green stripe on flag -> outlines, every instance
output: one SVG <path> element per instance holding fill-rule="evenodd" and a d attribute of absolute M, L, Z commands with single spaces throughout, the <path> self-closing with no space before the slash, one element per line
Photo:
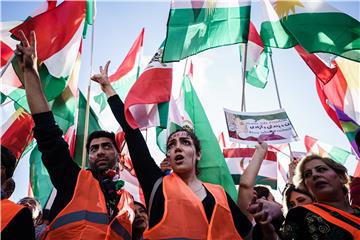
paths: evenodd
<path fill-rule="evenodd" d="M 245 6 L 243 7 L 221 8 L 215 8 L 210 10 L 206 8 L 196 9 L 189 8 L 183 9 L 171 9 L 169 16 L 167 27 L 167 35 L 164 50 L 163 62 L 167 62 L 178 61 L 187 57 L 212 48 L 239 43 L 243 42 L 247 42 L 247 38 L 249 29 L 250 10 L 250 6 Z"/>
<path fill-rule="evenodd" d="M 185 77 L 183 81 L 182 88 L 184 96 L 184 100 L 185 110 L 192 121 L 194 126 L 194 131 L 201 144 L 202 149 L 202 155 L 198 166 L 200 173 L 198 177 L 202 181 L 221 185 L 236 203 L 237 201 L 237 192 L 228 168 L 216 137 L 212 130 L 210 123 L 199 99 L 188 77 Z"/>

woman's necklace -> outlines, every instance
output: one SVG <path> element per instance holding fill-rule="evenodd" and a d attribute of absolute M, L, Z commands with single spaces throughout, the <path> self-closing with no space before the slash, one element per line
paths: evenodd
<path fill-rule="evenodd" d="M 199 189 L 198 187 L 198 189 L 193 191 L 195 193 L 196 193 L 202 190 L 203 189 L 203 185 L 201 185 Z"/>

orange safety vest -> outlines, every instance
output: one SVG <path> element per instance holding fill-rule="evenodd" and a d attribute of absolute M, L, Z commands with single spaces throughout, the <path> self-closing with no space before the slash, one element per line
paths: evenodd
<path fill-rule="evenodd" d="M 163 184 L 164 202 L 165 202 L 163 218 L 159 223 L 144 233 L 144 239 L 170 239 L 174 238 L 189 239 L 233 239 L 231 240 L 242 239 L 236 230 L 228 203 L 226 195 L 222 187 L 213 184 L 203 183 L 208 191 L 215 197 L 215 204 L 210 223 L 208 221 L 201 201 L 183 181 L 174 173 L 173 173 L 163 178 Z"/>
<path fill-rule="evenodd" d="M 13 203 L 13 202 L 7 199 L 2 199 L 1 202 L 1 233 L 5 228 L 11 221 L 25 206 Z"/>
<path fill-rule="evenodd" d="M 92 175 L 91 171 L 80 170 L 78 177 L 77 182 L 72 200 L 68 204 L 56 217 L 47 228 L 45 234 L 43 234 L 42 239 L 56 239 L 78 240 L 82 239 L 90 240 L 117 239 L 131 240 L 132 232 L 132 223 L 134 219 L 134 205 L 132 196 L 127 191 L 123 190 L 119 202 L 117 206 L 119 210 L 118 214 L 111 222 L 108 214 L 105 199 L 99 183 Z"/>
<path fill-rule="evenodd" d="M 324 219 L 330 223 L 335 225 L 347 231 L 351 234 L 352 234 L 354 240 L 360 240 L 360 218 L 341 210 L 325 204 L 315 203 L 313 204 L 309 204 L 301 206 L 320 216 Z M 335 212 L 337 216 L 336 216 L 330 213 Z"/>

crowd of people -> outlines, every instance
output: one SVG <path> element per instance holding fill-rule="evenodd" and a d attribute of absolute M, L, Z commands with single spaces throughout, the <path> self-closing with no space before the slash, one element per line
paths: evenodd
<path fill-rule="evenodd" d="M 8 200 L 14 188 L 12 177 L 14 171 L 16 160 L 12 153 L 5 147 L 1 145 L 1 239 L 253 239 L 315 239 L 360 240 L 359 179 L 350 180 L 345 167 L 331 159 L 315 155 L 306 156 L 297 163 L 294 176 L 284 190 L 282 204 L 277 202 L 267 187 L 256 185 L 256 177 L 268 149 L 267 143 L 261 142 L 257 145 L 252 160 L 244 172 L 239 183 L 238 201 L 234 202 L 221 186 L 204 182 L 197 177 L 199 173 L 197 165 L 202 155 L 201 142 L 188 126 L 169 134 L 166 145 L 166 158 L 159 167 L 151 156 L 147 145 L 140 130 L 131 128 L 126 121 L 124 113 L 124 104 L 111 85 L 108 78 L 108 69 L 110 62 L 100 69 L 100 73 L 94 75 L 91 79 L 99 84 L 106 95 L 113 114 L 124 132 L 133 166 L 144 194 L 145 203 L 136 202 L 128 191 L 124 190 L 124 183 L 119 176 L 119 161 L 120 151 L 115 139 L 115 134 L 107 131 L 96 131 L 91 133 L 87 139 L 86 148 L 88 153 L 89 169 L 81 169 L 71 158 L 68 146 L 63 137 L 63 133 L 54 119 L 41 86 L 37 65 L 36 38 L 35 33 L 31 32 L 28 38 L 20 30 L 19 34 L 21 43 L 16 46 L 15 54 L 19 68 L 22 73 L 28 104 L 35 124 L 34 133 L 42 159 L 57 193 L 50 211 L 45 213 L 36 199 L 26 197 L 16 204 Z"/>

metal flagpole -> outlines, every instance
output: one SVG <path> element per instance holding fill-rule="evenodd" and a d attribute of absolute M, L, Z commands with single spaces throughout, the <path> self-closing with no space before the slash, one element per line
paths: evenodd
<path fill-rule="evenodd" d="M 95 20 L 93 20 L 92 30 L 91 45 L 90 65 L 89 82 L 87 92 L 87 102 L 85 116 L 84 138 L 83 144 L 82 161 L 82 166 L 81 164 L 82 169 L 85 169 L 86 163 L 86 153 L 87 155 L 86 148 L 86 141 L 88 136 L 89 120 L 90 104 L 90 100 L 91 82 L 92 82 L 90 78 L 91 78 L 93 63 L 93 52 L 94 40 L 94 36 Z"/>
<path fill-rule="evenodd" d="M 242 93 L 241 110 L 242 112 L 246 112 L 245 96 L 245 92 L 246 76 L 246 70 L 247 54 L 247 43 L 245 43 L 244 57 L 243 60 L 243 68 L 242 85 Z"/>
<path fill-rule="evenodd" d="M 279 108 L 282 108 L 282 105 L 279 92 L 276 76 L 275 74 L 273 61 L 272 56 L 272 52 L 271 50 L 269 54 L 270 56 L 271 65 L 272 69 L 273 77 L 275 85 L 277 96 Z M 288 143 L 288 145 L 290 153 L 290 160 L 292 163 L 293 159 L 293 155 L 290 143 Z"/>

